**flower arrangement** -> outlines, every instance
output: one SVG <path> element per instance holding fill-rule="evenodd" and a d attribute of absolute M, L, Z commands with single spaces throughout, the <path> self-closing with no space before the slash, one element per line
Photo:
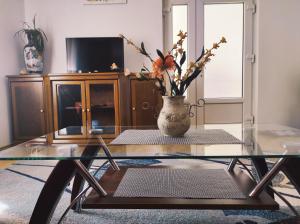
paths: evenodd
<path fill-rule="evenodd" d="M 32 22 L 33 26 L 31 26 L 26 22 L 22 23 L 24 24 L 24 28 L 20 30 L 15 33 L 15 36 L 21 36 L 26 39 L 28 43 L 26 44 L 35 46 L 38 52 L 41 53 L 44 51 L 44 37 L 47 42 L 47 37 L 45 33 L 42 29 L 36 27 L 36 17 L 35 15 Z"/>
<path fill-rule="evenodd" d="M 155 79 L 158 88 L 163 96 L 182 96 L 186 91 L 190 85 L 193 80 L 197 78 L 205 66 L 211 59 L 215 55 L 212 50 L 218 49 L 222 43 L 226 43 L 226 39 L 222 37 L 219 42 L 213 44 L 212 48 L 206 50 L 202 49 L 202 53 L 196 61 L 190 62 L 185 72 L 182 67 L 186 60 L 186 52 L 183 48 L 184 41 L 187 37 L 187 32 L 180 31 L 177 35 L 179 39 L 173 46 L 171 50 L 164 54 L 158 49 L 156 50 L 158 58 L 154 60 L 146 50 L 143 41 L 140 46 L 138 46 L 125 36 L 120 33 L 120 37 L 126 40 L 128 44 L 132 46 L 140 53 L 146 57 L 151 61 L 152 65 L 152 72 L 144 64 L 141 71 L 135 74 L 139 80 L 144 80 Z M 168 82 L 170 87 L 168 91 L 166 87 L 166 82 Z"/>
<path fill-rule="evenodd" d="M 44 31 L 36 26 L 36 16 L 34 16 L 33 21 L 31 26 L 26 22 L 23 23 L 23 28 L 15 33 L 15 36 L 21 37 L 25 42 L 25 45 L 23 50 L 26 69 L 26 71 L 24 69 L 20 71 L 23 74 L 28 73 L 26 72 L 32 73 L 42 73 L 43 71 L 44 66 L 43 59 L 43 55 L 45 46 L 45 39 L 47 42 L 47 37 Z"/>

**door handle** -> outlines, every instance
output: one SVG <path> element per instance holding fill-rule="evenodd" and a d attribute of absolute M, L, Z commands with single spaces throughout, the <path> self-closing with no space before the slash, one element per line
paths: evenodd
<path fill-rule="evenodd" d="M 197 106 L 200 107 L 204 107 L 205 103 L 206 103 L 204 99 L 202 98 L 201 98 L 197 100 Z"/>
<path fill-rule="evenodd" d="M 90 110 L 91 109 L 87 108 L 87 112 L 90 112 Z"/>
<path fill-rule="evenodd" d="M 142 110 L 149 110 L 150 108 L 150 103 L 148 102 L 143 102 L 142 105 Z"/>
<path fill-rule="evenodd" d="M 192 108 L 195 107 L 202 108 L 204 107 L 206 102 L 204 101 L 206 100 L 201 98 L 197 100 L 196 104 L 194 104 L 188 105 L 188 110 L 190 117 L 194 117 L 195 115 L 196 114 L 192 112 Z"/>

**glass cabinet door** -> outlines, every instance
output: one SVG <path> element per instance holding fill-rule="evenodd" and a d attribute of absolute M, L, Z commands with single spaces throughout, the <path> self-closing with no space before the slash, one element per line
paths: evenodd
<path fill-rule="evenodd" d="M 88 132 L 90 133 L 111 136 L 115 135 L 118 131 L 115 126 L 119 124 L 119 119 L 118 113 L 119 113 L 118 90 L 118 84 L 117 80 L 97 80 L 93 81 L 86 81 L 87 107 Z"/>
<path fill-rule="evenodd" d="M 54 113 L 54 126 L 55 130 L 58 130 L 55 137 L 58 138 L 78 138 L 86 136 L 86 127 L 85 94 L 85 87 L 83 81 L 54 81 L 52 86 L 53 86 Z"/>

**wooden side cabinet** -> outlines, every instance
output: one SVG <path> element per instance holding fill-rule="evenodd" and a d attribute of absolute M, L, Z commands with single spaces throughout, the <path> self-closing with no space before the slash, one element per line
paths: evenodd
<path fill-rule="evenodd" d="M 157 126 L 157 119 L 159 114 L 162 107 L 162 98 L 155 84 L 155 81 L 140 81 L 134 78 L 130 80 L 131 98 L 131 118 L 133 126 L 148 126 L 152 128 Z"/>
<path fill-rule="evenodd" d="M 9 80 L 10 91 L 11 101 L 11 108 L 13 124 L 13 137 L 14 141 L 22 141 L 30 139 L 41 136 L 46 133 L 46 118 L 44 98 L 43 78 L 32 78 L 28 79 L 10 77 Z"/>

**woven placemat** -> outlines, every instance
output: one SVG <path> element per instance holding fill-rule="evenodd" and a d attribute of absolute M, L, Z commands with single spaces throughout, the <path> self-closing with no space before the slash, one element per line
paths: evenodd
<path fill-rule="evenodd" d="M 235 182 L 224 169 L 179 169 L 157 168 L 129 168 L 126 172 L 113 197 L 155 197 L 187 198 L 194 199 L 200 198 L 209 199 L 244 199 L 245 195 L 241 191 Z"/>
<path fill-rule="evenodd" d="M 117 138 L 112 141 L 111 144 L 118 144 L 116 145 L 124 144 L 128 144 L 137 145 L 141 144 L 146 145 L 153 145 L 176 144 L 219 144 L 241 144 L 242 142 L 238 139 L 227 132 L 221 129 L 204 129 L 202 130 L 193 131 L 189 131 L 182 137 L 177 137 L 163 136 L 159 130 L 126 130 L 120 134 Z"/>

